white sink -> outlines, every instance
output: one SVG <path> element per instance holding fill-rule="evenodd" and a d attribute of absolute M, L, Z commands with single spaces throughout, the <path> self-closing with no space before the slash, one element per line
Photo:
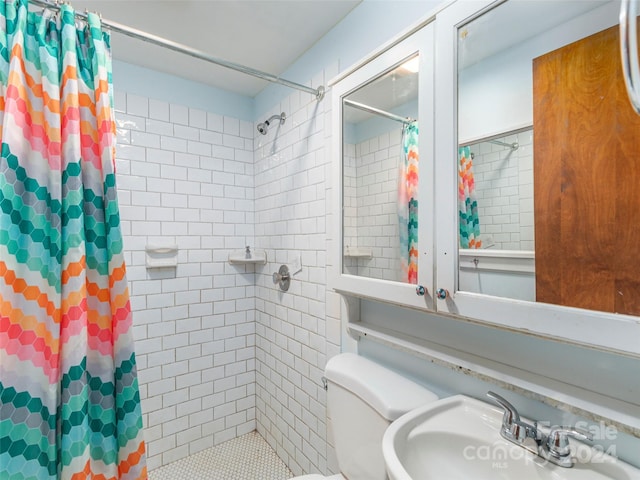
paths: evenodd
<path fill-rule="evenodd" d="M 640 479 L 640 470 L 582 443 L 572 442 L 577 460 L 572 468 L 564 468 L 550 463 L 523 448 L 503 439 L 499 434 L 503 413 L 500 408 L 463 395 L 458 395 L 443 399 L 412 411 L 392 423 L 383 437 L 383 454 L 390 480 L 457 480 L 536 479 L 569 480 Z"/>

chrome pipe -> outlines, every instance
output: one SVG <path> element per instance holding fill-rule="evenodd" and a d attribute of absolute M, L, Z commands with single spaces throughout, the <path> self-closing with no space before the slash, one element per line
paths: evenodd
<path fill-rule="evenodd" d="M 269 127 L 272 121 L 278 119 L 280 124 L 280 125 L 284 125 L 286 118 L 285 112 L 283 112 L 279 115 L 274 115 L 272 116 L 264 122 L 258 124 L 257 127 L 258 132 L 262 134 L 262 135 L 266 135 L 268 131 L 268 127 Z"/>
<path fill-rule="evenodd" d="M 498 140 L 488 140 L 487 143 L 489 143 L 509 148 L 515 151 L 519 148 L 519 146 L 518 142 L 510 143 L 503 142 Z"/>
<path fill-rule="evenodd" d="M 386 117 L 387 118 L 406 124 L 414 122 L 416 120 L 409 117 L 404 117 L 379 109 L 361 103 L 346 99 L 343 99 L 344 104 L 371 113 Z"/>
<path fill-rule="evenodd" d="M 171 50 L 211 63 L 271 82 L 312 94 L 313 94 L 319 102 L 324 96 L 325 90 L 322 85 L 316 89 L 246 66 L 212 56 L 202 51 L 174 41 L 115 22 L 106 20 L 101 20 L 102 25 L 114 32 Z M 42 7 L 56 10 L 60 10 L 60 6 L 45 0 L 29 0 L 30 4 L 37 5 Z M 75 12 L 75 16 L 80 19 L 87 20 L 88 14 L 84 14 L 79 12 Z"/>
<path fill-rule="evenodd" d="M 625 84 L 631 104 L 636 113 L 640 114 L 640 68 L 638 56 L 637 35 L 637 2 L 634 0 L 621 0 L 621 6 L 619 20 L 620 42 L 622 65 Z"/>

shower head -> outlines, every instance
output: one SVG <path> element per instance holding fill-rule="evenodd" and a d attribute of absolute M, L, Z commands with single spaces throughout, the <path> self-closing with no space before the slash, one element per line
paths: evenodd
<path fill-rule="evenodd" d="M 268 128 L 273 120 L 278 119 L 279 119 L 281 126 L 285 123 L 286 116 L 285 112 L 283 112 L 279 115 L 274 115 L 264 122 L 258 124 L 257 127 L 258 132 L 262 134 L 262 135 L 266 135 L 268 130 Z"/>

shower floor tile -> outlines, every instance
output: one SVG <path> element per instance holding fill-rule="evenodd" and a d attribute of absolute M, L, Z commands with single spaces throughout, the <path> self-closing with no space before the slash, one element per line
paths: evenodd
<path fill-rule="evenodd" d="M 256 431 L 220 444 L 216 446 L 154 470 L 149 473 L 149 480 L 286 480 L 294 477 L 292 473 L 263 438 Z"/>

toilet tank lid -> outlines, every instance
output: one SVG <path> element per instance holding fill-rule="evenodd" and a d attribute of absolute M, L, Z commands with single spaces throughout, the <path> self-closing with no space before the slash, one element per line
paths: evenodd
<path fill-rule="evenodd" d="M 356 354 L 348 353 L 342 353 L 330 359 L 325 368 L 325 375 L 328 381 L 336 384 L 352 392 L 372 407 L 382 416 L 390 421 L 394 421 L 402 415 L 420 406 L 434 401 L 438 399 L 437 395 L 418 384 L 374 362 Z"/>

